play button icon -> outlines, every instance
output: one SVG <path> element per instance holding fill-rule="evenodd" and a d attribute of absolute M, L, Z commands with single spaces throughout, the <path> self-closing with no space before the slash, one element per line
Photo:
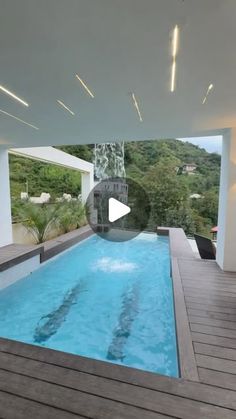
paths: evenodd
<path fill-rule="evenodd" d="M 110 198 L 109 201 L 109 208 L 108 217 L 110 222 L 114 222 L 119 219 L 130 213 L 131 210 L 129 206 L 126 205 L 114 198 Z"/>
<path fill-rule="evenodd" d="M 150 212 L 150 207 L 149 198 L 145 190 L 136 182 L 128 178 L 117 177 L 115 178 L 108 178 L 98 182 L 88 196 L 86 203 L 86 216 L 89 224 L 95 233 L 104 239 L 117 242 L 126 241 L 134 238 L 141 232 L 148 229 L 148 225 Z"/>

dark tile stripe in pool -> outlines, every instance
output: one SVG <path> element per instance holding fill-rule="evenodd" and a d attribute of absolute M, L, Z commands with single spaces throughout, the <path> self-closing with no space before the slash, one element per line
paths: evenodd
<path fill-rule="evenodd" d="M 40 319 L 38 324 L 35 330 L 34 337 L 34 343 L 41 343 L 45 342 L 52 336 L 57 332 L 61 325 L 65 320 L 67 315 L 69 312 L 72 305 L 76 303 L 79 294 L 86 291 L 84 282 L 80 282 L 67 293 L 64 298 L 61 305 L 55 310 Z"/>
<path fill-rule="evenodd" d="M 123 361 L 125 357 L 124 352 L 124 348 L 128 338 L 129 338 L 132 326 L 132 324 L 138 313 L 139 287 L 138 281 L 132 286 L 132 290 L 123 295 L 122 308 L 119 318 L 117 327 L 113 330 L 113 338 L 108 350 L 106 358 L 111 361 Z"/>

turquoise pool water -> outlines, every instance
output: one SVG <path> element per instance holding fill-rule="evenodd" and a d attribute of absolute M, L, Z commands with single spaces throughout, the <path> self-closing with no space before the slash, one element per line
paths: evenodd
<path fill-rule="evenodd" d="M 169 250 L 168 239 L 151 234 L 143 233 L 131 241 L 117 243 L 106 241 L 95 235 L 50 261 L 28 276 L 0 292 L 0 336 L 93 358 L 172 376 L 178 377 L 178 368 L 173 301 L 172 282 L 169 275 Z"/>

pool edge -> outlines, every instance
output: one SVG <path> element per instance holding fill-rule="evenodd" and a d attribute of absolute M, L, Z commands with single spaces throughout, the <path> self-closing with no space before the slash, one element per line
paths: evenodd
<path fill-rule="evenodd" d="M 173 285 L 174 309 L 175 313 L 176 333 L 177 346 L 179 366 L 180 373 L 180 377 L 192 381 L 200 381 L 195 357 L 193 345 L 187 312 L 182 282 L 179 270 L 178 260 L 179 258 L 192 259 L 196 259 L 182 228 L 163 228 L 161 227 L 157 229 L 158 235 L 169 236 L 170 254 L 170 273 Z"/>

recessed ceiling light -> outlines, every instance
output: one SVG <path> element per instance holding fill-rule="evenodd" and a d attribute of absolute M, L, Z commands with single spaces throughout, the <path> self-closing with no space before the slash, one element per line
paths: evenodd
<path fill-rule="evenodd" d="M 132 93 L 132 95 L 133 103 L 139 117 L 140 122 L 144 122 L 143 121 L 141 113 L 139 106 L 139 105 L 136 98 L 134 93 Z"/>
<path fill-rule="evenodd" d="M 171 77 L 171 92 L 174 92 L 175 91 L 176 77 L 176 61 L 174 60 L 172 64 Z"/>
<path fill-rule="evenodd" d="M 19 118 L 7 112 L 0 109 L 0 111 L 1 113 L 10 117 L 30 127 L 36 130 L 39 130 L 39 128 Z"/>
<path fill-rule="evenodd" d="M 176 67 L 177 67 L 176 63 L 176 59 L 178 51 L 179 41 L 179 27 L 176 25 L 173 32 L 172 47 L 172 59 L 171 78 L 171 84 L 170 88 L 171 92 L 173 92 L 175 91 L 176 81 Z"/>
<path fill-rule="evenodd" d="M 4 86 L 0 85 L 0 90 L 2 91 L 9 96 L 13 98 L 17 101 L 24 105 L 24 106 L 29 107 L 29 104 L 17 96 L 12 92 L 5 88 Z"/>
<path fill-rule="evenodd" d="M 58 100 L 57 99 L 57 103 L 60 105 L 65 109 L 72 115 L 74 116 L 75 114 L 70 108 L 65 105 L 62 101 Z"/>
<path fill-rule="evenodd" d="M 176 58 L 178 50 L 179 36 L 179 27 L 176 25 L 174 29 L 173 36 L 172 53 L 172 57 L 175 58 Z"/>
<path fill-rule="evenodd" d="M 80 81 L 81 84 L 89 95 L 93 98 L 94 98 L 94 96 L 90 89 L 88 87 L 85 83 L 79 76 L 80 75 L 76 74 L 76 78 Z"/>
<path fill-rule="evenodd" d="M 202 104 L 205 104 L 207 100 L 208 96 L 213 89 L 214 87 L 215 86 L 211 83 L 208 87 L 206 94 L 202 102 Z"/>

